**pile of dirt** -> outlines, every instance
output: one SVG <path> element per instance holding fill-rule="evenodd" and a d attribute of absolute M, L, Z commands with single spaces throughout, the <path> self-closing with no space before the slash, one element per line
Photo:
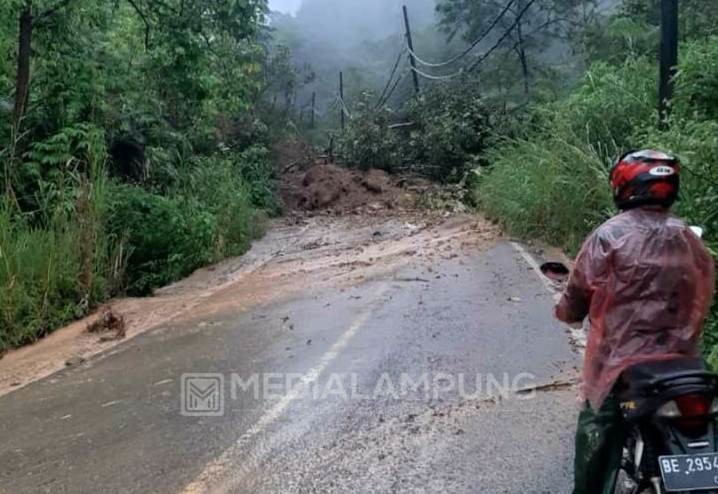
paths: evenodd
<path fill-rule="evenodd" d="M 380 170 L 374 169 L 366 171 L 344 167 L 330 162 L 328 157 L 317 156 L 309 145 L 298 140 L 289 139 L 276 144 L 274 151 L 281 180 L 280 190 L 282 200 L 288 210 L 298 212 L 317 212 L 321 211 L 339 214 L 369 212 L 378 210 L 399 208 L 410 209 L 416 205 L 418 195 L 409 185 L 406 178 L 398 179 Z"/>
<path fill-rule="evenodd" d="M 403 210 L 430 209 L 460 212 L 466 209 L 461 200 L 464 192 L 463 186 L 450 187 L 437 184 L 420 177 L 391 175 L 379 169 L 361 170 L 333 163 L 330 156 L 319 156 L 308 144 L 296 139 L 289 139 L 277 143 L 273 149 L 281 178 L 280 195 L 288 211 L 298 213 L 319 214 L 372 214 L 380 210 L 398 209 Z"/>
<path fill-rule="evenodd" d="M 412 208 L 417 200 L 414 194 L 398 186 L 395 180 L 382 170 L 370 170 L 366 172 L 349 169 L 333 164 L 315 163 L 305 171 L 298 170 L 287 173 L 283 176 L 282 196 L 287 208 L 296 211 L 328 211 L 340 213 L 362 212 L 385 209 Z"/>

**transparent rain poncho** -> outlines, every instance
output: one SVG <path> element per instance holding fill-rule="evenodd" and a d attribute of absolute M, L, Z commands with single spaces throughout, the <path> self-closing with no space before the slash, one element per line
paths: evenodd
<path fill-rule="evenodd" d="M 585 242 L 578 256 L 565 293 L 556 308 L 557 318 L 569 323 L 579 322 L 589 315 L 590 327 L 584 365 L 582 394 L 595 411 L 599 409 L 623 370 L 641 362 L 687 356 L 699 356 L 702 329 L 712 301 L 715 285 L 715 269 L 714 260 L 700 238 L 681 221 L 662 209 L 643 207 L 623 212 L 600 226 Z"/>

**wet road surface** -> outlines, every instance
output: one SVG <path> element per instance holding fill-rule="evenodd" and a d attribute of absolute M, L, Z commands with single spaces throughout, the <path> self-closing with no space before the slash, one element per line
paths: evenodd
<path fill-rule="evenodd" d="M 280 254 L 258 272 L 211 296 L 199 307 L 76 367 L 70 368 L 0 398 L 0 493 L 322 493 L 327 492 L 446 493 L 570 493 L 572 442 L 576 410 L 574 386 L 528 394 L 533 385 L 573 381 L 579 361 L 564 328 L 550 318 L 554 296 L 512 244 L 495 236 L 489 225 L 464 218 L 430 225 L 416 225 L 405 219 L 376 223 L 372 219 L 342 227 L 332 223 L 290 228 Z M 223 377 L 221 417 L 182 415 L 182 375 L 190 373 L 213 373 Z M 250 304 L 237 303 L 247 293 L 275 292 Z M 265 243 L 279 242 L 270 235 Z"/>

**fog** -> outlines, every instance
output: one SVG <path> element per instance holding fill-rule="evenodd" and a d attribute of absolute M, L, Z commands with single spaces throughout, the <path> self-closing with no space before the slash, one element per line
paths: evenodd
<path fill-rule="evenodd" d="M 366 52 L 372 43 L 384 41 L 389 37 L 401 36 L 403 30 L 401 8 L 404 2 L 408 5 L 414 30 L 420 30 L 434 23 L 434 0 L 302 0 L 294 16 L 275 14 L 272 19 L 272 25 L 278 29 L 277 39 L 291 47 L 301 61 L 309 62 L 320 67 L 327 64 L 371 62 L 374 55 Z M 273 4 L 289 7 L 290 0 L 276 0 Z"/>
<path fill-rule="evenodd" d="M 295 14 L 301 4 L 301 0 L 269 0 L 269 6 L 270 10 L 285 13 Z"/>
<path fill-rule="evenodd" d="M 270 24 L 274 29 L 275 42 L 291 47 L 297 67 L 310 66 L 317 80 L 300 90 L 299 98 L 300 103 L 314 91 L 318 92 L 320 103 L 332 101 L 335 96 L 339 70 L 344 71 L 347 95 L 355 96 L 360 89 L 377 88 L 383 84 L 404 42 L 403 31 L 402 5 L 407 4 L 413 29 L 420 43 L 423 33 L 431 33 L 433 40 L 428 45 L 445 46 L 444 36 L 436 29 L 435 0 L 271 0 L 270 8 L 283 11 L 272 13 Z"/>
<path fill-rule="evenodd" d="M 402 5 L 407 4 L 417 51 L 427 60 L 443 60 L 465 47 L 465 40 L 457 35 L 449 46 L 446 34 L 439 30 L 436 9 L 437 0 L 270 0 L 270 24 L 275 42 L 290 47 L 296 66 L 315 76 L 312 82 L 297 89 L 296 105 L 301 107 L 315 90 L 318 95 L 320 107 L 325 107 L 336 98 L 339 71 L 344 71 L 347 100 L 355 98 L 362 89 L 382 90 L 397 56 L 405 44 Z M 544 55 L 554 59 L 572 51 L 564 44 L 554 42 L 546 45 Z M 621 0 L 596 0 L 600 9 L 606 11 Z M 399 98 L 410 91 L 409 79 L 403 81 L 396 92 Z"/>

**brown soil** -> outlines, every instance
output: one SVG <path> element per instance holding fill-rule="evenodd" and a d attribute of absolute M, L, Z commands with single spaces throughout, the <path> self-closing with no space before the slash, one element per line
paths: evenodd
<path fill-rule="evenodd" d="M 331 285 L 340 291 L 364 280 L 385 276 L 408 264 L 420 266 L 431 264 L 432 259 L 442 257 L 451 258 L 459 250 L 480 249 L 492 244 L 498 236 L 496 228 L 484 220 L 473 215 L 400 211 L 396 210 L 389 214 L 358 214 L 345 219 L 322 214 L 307 219 L 297 215 L 275 221 L 266 237 L 256 243 L 248 254 L 197 271 L 189 278 L 159 290 L 150 298 L 113 300 L 96 314 L 57 331 L 37 343 L 8 353 L 0 361 L 0 397 L 69 366 L 90 366 L 117 345 L 149 330 L 163 328 L 170 332 L 184 321 L 200 329 L 211 324 L 217 314 L 241 312 L 271 300 L 280 300 L 305 291 L 307 286 Z"/>
<path fill-rule="evenodd" d="M 381 170 L 374 169 L 367 171 L 349 168 L 328 162 L 328 158 L 315 156 L 306 145 L 289 140 L 279 144 L 275 150 L 281 174 L 281 196 L 287 209 L 294 212 L 348 214 L 397 209 L 415 209 L 419 195 L 411 188 L 422 180 L 393 177 Z"/>
<path fill-rule="evenodd" d="M 306 172 L 296 171 L 285 175 L 282 186 L 282 197 L 288 209 L 295 211 L 326 211 L 336 213 L 350 213 L 391 209 L 410 209 L 416 205 L 416 196 L 408 191 L 397 186 L 396 180 L 381 170 L 372 170 L 365 172 L 344 168 L 334 164 L 314 163 Z"/>

